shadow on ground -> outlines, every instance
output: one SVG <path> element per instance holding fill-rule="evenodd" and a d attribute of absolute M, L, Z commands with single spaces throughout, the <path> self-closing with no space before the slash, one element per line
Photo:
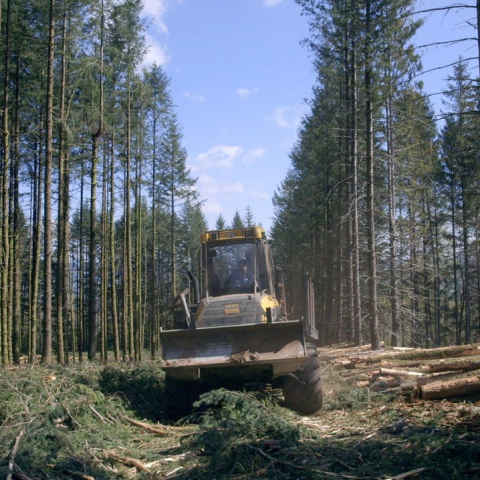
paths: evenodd
<path fill-rule="evenodd" d="M 153 421 L 167 422 L 165 410 L 165 386 L 164 375 L 159 365 L 152 362 L 147 364 L 137 364 L 121 368 L 108 366 L 101 371 L 99 378 L 99 389 L 106 395 L 116 395 L 123 399 L 127 405 L 138 417 Z"/>

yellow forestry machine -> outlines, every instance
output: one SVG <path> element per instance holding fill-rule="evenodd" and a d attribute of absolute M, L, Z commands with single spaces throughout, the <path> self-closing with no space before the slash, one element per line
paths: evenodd
<path fill-rule="evenodd" d="M 284 405 L 300 413 L 311 414 L 321 408 L 322 396 L 317 349 L 307 339 L 317 339 L 314 321 L 312 288 L 308 289 L 304 319 L 287 320 L 282 273 L 280 268 L 274 268 L 272 256 L 263 228 L 258 227 L 212 231 L 202 234 L 201 289 L 197 278 L 189 272 L 194 298 L 190 302 L 190 289 L 184 290 L 173 303 L 173 329 L 161 330 L 162 367 L 166 374 L 166 406 L 171 415 L 185 415 L 198 394 L 213 387 L 242 388 L 246 385 L 282 384 L 284 398 Z"/>

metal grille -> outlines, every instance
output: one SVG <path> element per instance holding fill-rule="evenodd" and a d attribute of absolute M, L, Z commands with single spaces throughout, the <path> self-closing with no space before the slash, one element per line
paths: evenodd
<path fill-rule="evenodd" d="M 208 303 L 205 307 L 200 319 L 197 320 L 197 328 L 236 325 L 253 324 L 262 322 L 262 310 L 258 304 L 252 299 L 240 299 L 238 300 L 225 300 Z M 227 314 L 226 312 L 232 312 Z"/>

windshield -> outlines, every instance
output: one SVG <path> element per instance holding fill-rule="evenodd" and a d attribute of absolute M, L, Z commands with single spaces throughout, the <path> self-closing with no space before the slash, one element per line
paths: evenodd
<path fill-rule="evenodd" d="M 261 249 L 261 243 L 256 243 L 248 242 L 211 245 L 205 245 L 204 250 L 204 260 L 206 265 L 205 274 L 205 283 L 206 293 L 210 296 L 216 296 L 240 293 L 252 293 L 256 290 L 262 290 L 262 279 L 266 270 L 263 249 Z"/>

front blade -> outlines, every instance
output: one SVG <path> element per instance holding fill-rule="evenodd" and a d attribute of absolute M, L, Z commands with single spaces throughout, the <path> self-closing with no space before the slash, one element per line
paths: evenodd
<path fill-rule="evenodd" d="M 193 330 L 180 330 L 162 331 L 161 338 L 163 357 L 162 369 L 175 376 L 183 376 L 182 370 L 192 372 L 199 369 L 225 367 L 231 367 L 237 365 L 250 366 L 269 364 L 273 366 L 274 376 L 282 375 L 295 371 L 304 363 L 306 356 L 304 334 L 302 321 L 286 321 L 277 323 L 265 324 L 239 325 L 235 326 L 208 328 Z"/>

